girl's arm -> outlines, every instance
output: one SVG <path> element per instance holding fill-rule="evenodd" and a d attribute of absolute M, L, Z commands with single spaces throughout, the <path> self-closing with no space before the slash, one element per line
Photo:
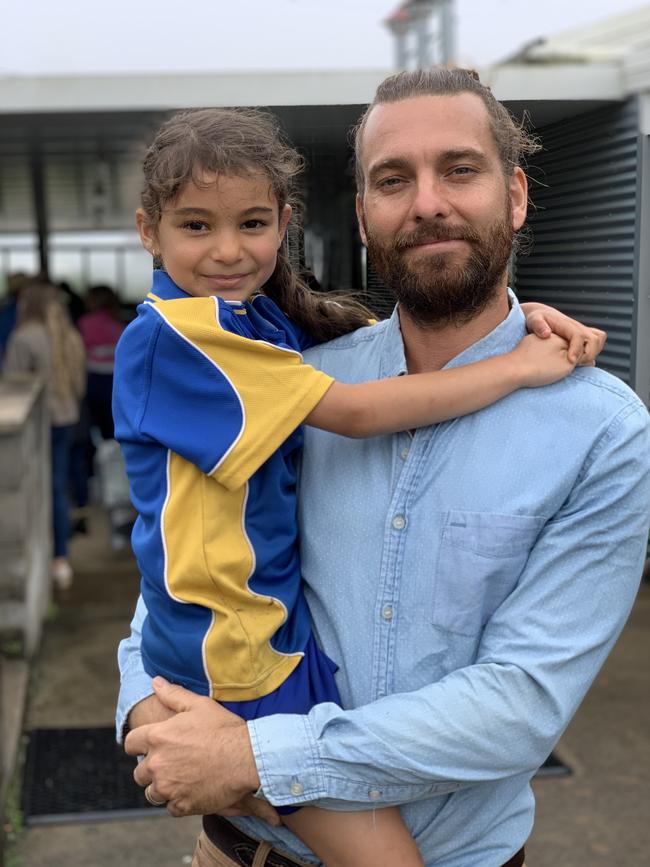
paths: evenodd
<path fill-rule="evenodd" d="M 546 385 L 561 379 L 573 370 L 575 363 L 568 360 L 567 342 L 555 334 L 544 340 L 530 334 L 511 352 L 475 363 L 455 368 L 355 384 L 333 383 L 312 412 L 306 417 L 305 422 L 312 426 L 351 437 L 366 437 L 395 432 L 433 424 L 471 413 L 495 402 L 518 388 Z"/>
<path fill-rule="evenodd" d="M 588 327 L 566 315 L 554 308 L 538 302 L 527 302 L 519 304 L 526 317 L 527 330 L 544 339 L 555 333 L 569 342 L 569 360 L 579 365 L 593 365 L 597 356 L 602 352 L 607 336 L 606 332 L 600 329 Z"/>

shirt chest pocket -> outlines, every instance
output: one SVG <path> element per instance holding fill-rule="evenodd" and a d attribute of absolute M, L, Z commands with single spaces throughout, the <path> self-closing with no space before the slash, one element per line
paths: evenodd
<path fill-rule="evenodd" d="M 517 584 L 531 550 L 544 523 L 544 517 L 460 511 L 451 511 L 447 515 L 442 531 L 441 542 L 434 580 L 433 621 L 435 625 L 451 632 L 475 636 Z"/>

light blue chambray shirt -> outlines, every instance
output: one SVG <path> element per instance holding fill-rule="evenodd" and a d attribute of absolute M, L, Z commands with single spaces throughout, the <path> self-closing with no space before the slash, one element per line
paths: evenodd
<path fill-rule="evenodd" d="M 337 677 L 345 709 L 323 703 L 305 716 L 278 715 L 248 723 L 264 794 L 275 805 L 316 801 L 331 809 L 364 809 L 398 803 L 429 867 L 499 867 L 525 843 L 533 825 L 534 803 L 529 780 L 560 737 L 619 634 L 634 600 L 643 563 L 650 510 L 650 437 L 647 411 L 638 398 L 616 378 L 594 368 L 581 368 L 553 387 L 520 390 L 479 413 L 410 433 L 355 441 L 307 427 L 300 492 L 302 562 L 308 599 L 319 641 L 341 668 Z M 307 360 L 342 381 L 355 382 L 407 372 L 397 314 L 388 320 L 309 351 Z M 140 626 L 146 611 L 140 602 L 130 636 L 120 647 L 122 683 L 117 723 L 120 732 L 129 708 L 152 691 L 138 652 Z M 516 300 L 506 321 L 447 365 L 458 366 L 510 350 L 525 334 L 524 318 Z M 246 819 L 236 821 L 247 833 L 270 840 L 310 861 L 309 852 L 289 831 Z"/>

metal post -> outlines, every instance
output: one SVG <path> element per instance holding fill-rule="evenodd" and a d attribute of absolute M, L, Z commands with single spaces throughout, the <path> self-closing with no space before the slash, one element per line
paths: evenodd
<path fill-rule="evenodd" d="M 42 276 L 47 278 L 49 272 L 48 251 L 48 235 L 47 212 L 44 181 L 42 154 L 39 144 L 34 140 L 31 149 L 30 160 L 32 191 L 32 195 L 38 240 L 39 262 L 39 269 Z"/>
<path fill-rule="evenodd" d="M 408 64 L 408 55 L 407 36 L 406 32 L 396 33 L 395 40 L 395 68 L 399 70 L 407 69 Z"/>
<path fill-rule="evenodd" d="M 394 41 L 394 48 L 395 66 L 399 71 L 408 68 L 409 58 L 408 40 L 410 33 L 411 25 L 410 16 L 405 7 L 408 4 L 402 4 L 384 23 L 393 35 Z"/>
<path fill-rule="evenodd" d="M 454 5 L 454 0 L 443 0 L 441 12 L 440 33 L 441 57 L 441 63 L 445 65 L 450 65 L 454 63 L 456 59 L 456 41 Z"/>
<path fill-rule="evenodd" d="M 116 290 L 121 296 L 124 293 L 127 282 L 126 250 L 123 245 L 115 252 L 116 272 Z"/>
<path fill-rule="evenodd" d="M 429 31 L 429 13 L 426 9 L 422 9 L 414 20 L 416 36 L 416 60 L 418 68 L 424 68 L 430 66 L 432 62 L 430 47 L 431 47 L 431 37 Z"/>

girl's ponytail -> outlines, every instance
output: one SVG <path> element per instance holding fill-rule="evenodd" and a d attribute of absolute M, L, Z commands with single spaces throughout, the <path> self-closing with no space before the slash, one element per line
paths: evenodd
<path fill-rule="evenodd" d="M 277 264 L 272 278 L 264 287 L 264 294 L 271 298 L 290 319 L 310 334 L 314 341 L 318 343 L 330 340 L 371 323 L 375 318 L 371 311 L 347 293 L 317 292 L 309 288 L 306 284 L 296 273 L 289 259 L 285 241 L 279 250 Z"/>

